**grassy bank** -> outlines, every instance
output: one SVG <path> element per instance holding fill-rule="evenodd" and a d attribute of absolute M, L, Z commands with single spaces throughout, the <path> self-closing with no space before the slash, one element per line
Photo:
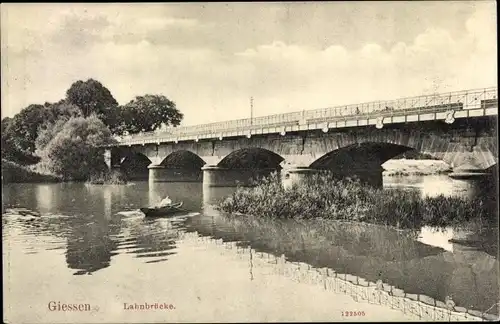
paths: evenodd
<path fill-rule="evenodd" d="M 41 173 L 24 166 L 18 164 L 8 160 L 2 159 L 2 183 L 28 183 L 51 182 L 59 182 L 63 180 L 61 178 L 51 174 Z"/>
<path fill-rule="evenodd" d="M 440 196 L 436 197 L 422 197 L 418 192 L 399 189 L 389 190 L 378 189 L 363 185 L 357 181 L 351 180 L 338 180 L 326 174 L 313 176 L 299 186 L 295 185 L 286 189 L 282 186 L 281 181 L 276 174 L 264 179 L 254 188 L 239 188 L 230 196 L 220 202 L 217 208 L 227 213 L 250 215 L 261 217 L 303 219 L 317 218 L 364 222 L 394 226 L 400 228 L 413 228 L 425 225 L 434 226 L 458 226 L 474 222 L 483 223 L 492 218 L 492 212 L 495 206 L 489 202 L 478 199 L 470 201 L 464 198 Z"/>
<path fill-rule="evenodd" d="M 50 173 L 45 165 L 41 162 L 37 164 L 28 166 L 23 166 L 8 160 L 2 159 L 2 183 L 45 183 L 70 181 L 72 179 L 64 179 L 61 177 Z M 86 182 L 90 184 L 128 184 L 127 178 L 124 174 L 118 171 L 104 171 L 93 173 Z"/>

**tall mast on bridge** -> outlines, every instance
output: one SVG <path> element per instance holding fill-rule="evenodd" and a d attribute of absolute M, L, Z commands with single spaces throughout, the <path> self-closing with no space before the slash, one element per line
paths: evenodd
<path fill-rule="evenodd" d="M 254 96 L 250 97 L 250 113 L 251 125 L 253 125 L 253 97 Z"/>

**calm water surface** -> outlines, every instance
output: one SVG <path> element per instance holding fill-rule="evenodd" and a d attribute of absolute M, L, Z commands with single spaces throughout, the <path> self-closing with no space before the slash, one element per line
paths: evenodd
<path fill-rule="evenodd" d="M 231 193 L 235 188 L 208 188 L 199 183 L 149 183 L 145 181 L 123 186 L 95 186 L 78 183 L 46 184 L 9 184 L 3 187 L 3 204 L 4 312 L 6 321 L 15 323 L 41 322 L 128 322 L 261 321 L 414 320 L 418 319 L 384 306 L 356 302 L 351 297 L 326 290 L 303 279 L 293 280 L 276 271 L 273 260 L 278 257 L 298 265 L 328 268 L 340 273 L 361 278 L 373 282 L 380 280 L 408 294 L 422 294 L 443 302 L 448 295 L 459 307 L 499 314 L 495 305 L 499 298 L 497 250 L 451 244 L 448 239 L 462 237 L 468 233 L 450 230 L 442 231 L 426 228 L 413 232 L 401 232 L 377 226 L 339 223 L 318 224 L 313 221 L 302 223 L 245 218 L 231 219 L 218 214 L 211 205 L 219 199 Z M 427 194 L 467 195 L 467 186 L 443 176 L 384 178 L 386 187 L 409 187 Z M 148 220 L 136 209 L 159 202 L 167 194 L 175 201 L 182 200 L 191 213 L 174 218 Z M 58 312 L 47 309 L 50 301 L 73 304 L 88 303 L 93 307 L 91 312 Z M 136 311 L 124 310 L 124 304 L 145 303 L 172 303 L 173 310 Z M 341 311 L 365 311 L 365 317 L 344 318 Z M 32 213 L 39 213 L 42 217 L 33 217 Z"/>

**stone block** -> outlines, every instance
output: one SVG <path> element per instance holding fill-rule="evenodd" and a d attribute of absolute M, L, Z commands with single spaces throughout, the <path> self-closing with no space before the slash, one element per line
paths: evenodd
<path fill-rule="evenodd" d="M 405 297 L 415 301 L 419 300 L 419 295 L 417 294 L 408 294 L 408 292 L 405 296 Z"/>
<path fill-rule="evenodd" d="M 436 301 L 436 307 L 440 308 L 447 309 L 447 307 L 445 303 L 441 301 L 437 300 Z"/>
<path fill-rule="evenodd" d="M 478 310 L 467 310 L 468 315 L 473 318 L 475 317 L 480 318 L 482 317 L 482 312 Z"/>
<path fill-rule="evenodd" d="M 384 291 L 386 292 L 390 292 L 394 289 L 393 288 L 391 285 L 387 284 L 383 284 L 382 286 Z"/>
<path fill-rule="evenodd" d="M 353 283 L 355 283 L 356 285 L 358 277 L 356 276 L 352 276 L 354 275 L 347 274 L 345 279 L 350 282 Z"/>
<path fill-rule="evenodd" d="M 358 277 L 358 284 L 365 287 L 368 287 L 369 283 L 365 279 Z"/>
<path fill-rule="evenodd" d="M 423 302 L 425 304 L 434 306 L 435 304 L 435 300 L 432 298 L 428 296 L 424 295 L 419 295 L 419 301 Z"/>
<path fill-rule="evenodd" d="M 392 291 L 392 295 L 398 297 L 404 297 L 405 293 L 403 290 L 397 288 L 393 288 Z"/>

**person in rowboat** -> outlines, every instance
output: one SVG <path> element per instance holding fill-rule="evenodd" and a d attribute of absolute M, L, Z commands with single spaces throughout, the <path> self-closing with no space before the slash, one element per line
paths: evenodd
<path fill-rule="evenodd" d="M 156 206 L 159 207 L 164 207 L 168 206 L 172 204 L 172 200 L 167 196 Z"/>
<path fill-rule="evenodd" d="M 166 216 L 173 215 L 180 212 L 185 212 L 186 210 L 179 208 L 183 205 L 183 201 L 175 203 L 167 196 L 164 199 L 152 206 L 140 208 L 138 209 L 145 214 L 145 217 L 162 217 Z"/>

